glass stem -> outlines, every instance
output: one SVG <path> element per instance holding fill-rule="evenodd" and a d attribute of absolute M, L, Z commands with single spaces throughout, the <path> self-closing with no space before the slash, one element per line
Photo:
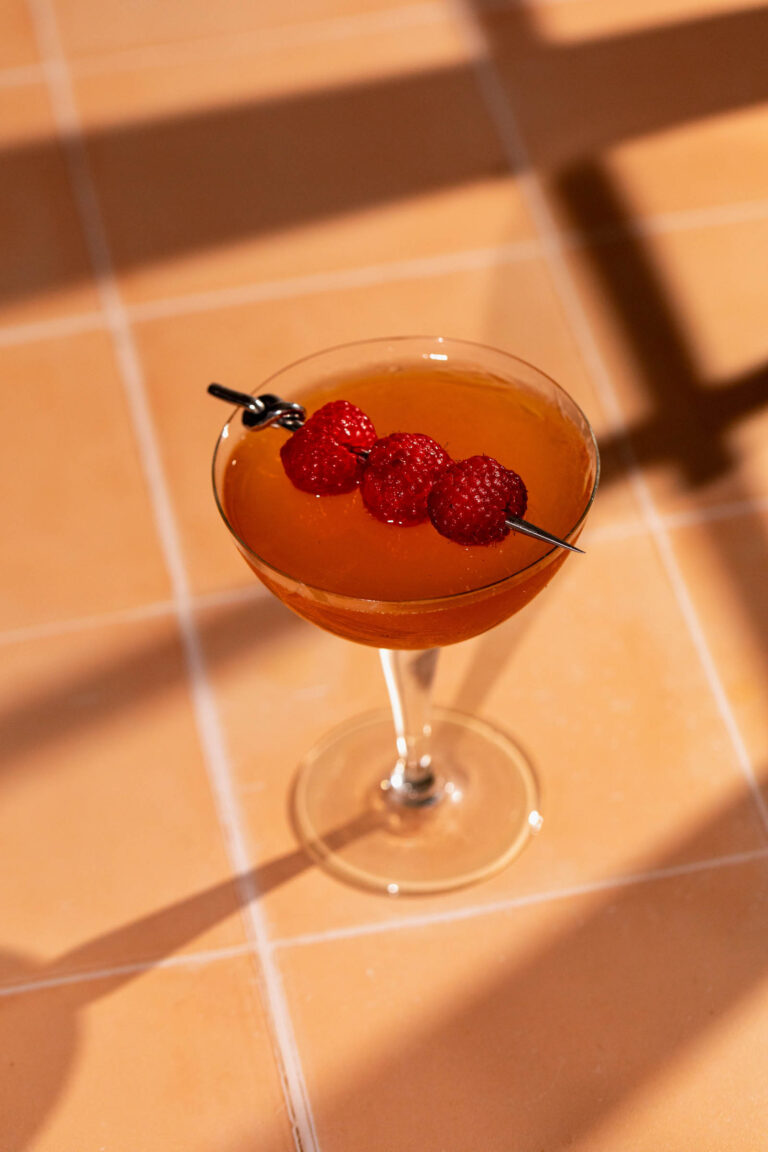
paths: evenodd
<path fill-rule="evenodd" d="M 382 785 L 392 800 L 411 806 L 419 806 L 436 802 L 442 791 L 442 784 L 434 769 L 431 753 L 431 697 L 439 652 L 438 648 L 420 651 L 380 649 L 379 652 L 391 706 L 396 738 L 397 761 L 391 775 Z"/>

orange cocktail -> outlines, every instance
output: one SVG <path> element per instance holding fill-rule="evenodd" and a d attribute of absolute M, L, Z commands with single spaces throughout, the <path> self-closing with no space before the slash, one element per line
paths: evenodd
<path fill-rule="evenodd" d="M 386 647 L 422 648 L 453 643 L 488 629 L 520 609 L 549 581 L 568 553 L 517 533 L 494 545 L 463 547 L 441 537 L 429 523 L 406 527 L 382 523 L 365 510 L 359 492 L 319 497 L 297 490 L 285 474 L 278 450 L 290 433 L 279 428 L 260 433 L 244 430 L 230 447 L 222 488 L 223 508 L 228 521 L 258 575 L 289 606 L 314 623 L 355 641 Z M 529 492 L 528 518 L 558 536 L 574 540 L 591 494 L 596 472 L 577 413 L 527 385 L 524 378 L 502 378 L 459 364 L 455 369 L 438 360 L 420 360 L 399 368 L 370 368 L 359 374 L 343 373 L 289 399 L 299 399 L 309 415 L 328 400 L 345 398 L 368 413 L 381 437 L 393 432 L 424 432 L 442 444 L 454 460 L 477 454 L 491 455 L 523 477 Z"/>
<path fill-rule="evenodd" d="M 442 536 L 429 521 L 408 527 L 382 522 L 368 511 L 359 488 L 341 495 L 312 495 L 295 487 L 284 471 L 279 449 L 295 434 L 292 451 L 300 452 L 300 435 L 278 427 L 244 428 L 239 409 L 224 427 L 214 455 L 214 486 L 218 506 L 243 556 L 263 582 L 298 614 L 339 636 L 379 647 L 391 709 L 351 719 L 307 753 L 292 792 L 293 822 L 302 845 L 319 864 L 347 882 L 389 893 L 430 893 L 470 883 L 501 868 L 515 856 L 541 823 L 535 772 L 515 741 L 482 719 L 429 705 L 439 649 L 490 629 L 523 607 L 545 586 L 570 553 L 514 532 L 493 544 L 464 546 Z M 500 351 L 443 338 L 396 338 L 330 349 L 288 366 L 257 389 L 306 406 L 308 417 L 331 400 L 347 399 L 370 417 L 380 438 L 395 433 L 427 434 L 456 461 L 490 456 L 523 478 L 529 495 L 525 519 L 571 544 L 579 535 L 597 486 L 598 454 L 590 426 L 573 399 L 544 373 Z M 261 414 L 248 397 L 230 392 L 228 398 Z M 364 489 L 375 474 L 373 447 Z M 512 504 L 500 504 L 501 531 Z M 450 515 L 458 507 L 451 488 Z"/>

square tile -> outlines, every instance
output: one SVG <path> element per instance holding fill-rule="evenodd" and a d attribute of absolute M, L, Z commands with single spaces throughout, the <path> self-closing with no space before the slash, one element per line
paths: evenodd
<path fill-rule="evenodd" d="M 768 877 L 765 860 L 756 863 L 449 923 L 426 925 L 285 949 L 280 957 L 321 1145 L 328 1152 L 441 1149 L 445 1152 L 559 1149 L 598 1152 L 656 1147 L 681 1152 L 696 1147 L 745 1152 L 768 1124 L 768 1099 L 764 1085 L 768 1007 L 764 913 Z"/>
<path fill-rule="evenodd" d="M 409 27 L 288 47 L 278 53 L 223 53 L 194 62 L 76 75 L 76 94 L 87 136 L 88 151 L 113 257 L 126 299 L 133 302 L 352 267 L 377 264 L 530 239 L 533 229 L 483 104 L 462 44 L 448 21 L 428 26 L 428 36 Z"/>
<path fill-rule="evenodd" d="M 768 221 L 756 221 L 624 239 L 574 249 L 569 258 L 585 310 L 624 413 L 638 463 L 643 467 L 654 499 L 662 511 L 711 506 L 768 494 L 768 345 L 761 319 L 764 295 L 762 251 L 768 239 Z"/>
<path fill-rule="evenodd" d="M 760 50 L 768 30 L 768 17 L 763 6 L 681 3 L 646 5 L 633 0 L 619 6 L 600 0 L 574 0 L 566 5 L 516 5 L 488 17 L 486 30 L 495 63 L 507 87 L 526 145 L 537 168 L 556 182 L 584 163 L 605 162 L 620 189 L 623 211 L 632 216 L 697 209 L 768 197 L 768 173 L 762 157 L 768 114 L 765 103 L 768 92 Z M 597 198 L 582 211 L 582 229 L 616 224 L 614 206 Z M 556 210 L 567 225 L 569 216 L 556 202 Z"/>
<path fill-rule="evenodd" d="M 40 84 L 0 88 L 0 154 L 2 158 L 2 178 L 0 182 L 0 243 L 4 255 L 0 267 L 0 324 L 4 326 L 99 309 L 99 300 L 93 280 L 91 266 L 70 181 L 66 157 L 60 143 L 45 89 Z"/>
<path fill-rule="evenodd" d="M 255 34 L 273 29 L 284 30 L 307 28 L 318 22 L 338 21 L 368 13 L 386 12 L 396 6 L 389 0 L 299 0 L 288 7 L 279 7 L 261 0 L 256 3 L 245 0 L 224 0 L 214 8 L 199 0 L 169 0 L 161 5 L 124 5 L 118 0 L 111 0 L 96 6 L 89 0 L 55 0 L 62 39 L 67 53 L 73 57 L 90 56 L 129 48 L 170 44 L 187 40 Z"/>
<path fill-rule="evenodd" d="M 212 609 L 202 615 L 204 643 L 258 866 L 273 865 L 290 880 L 265 893 L 264 905 L 272 933 L 281 939 L 392 921 L 546 893 L 766 847 L 768 837 L 664 571 L 650 539 L 637 537 L 618 542 L 593 543 L 584 557 L 571 558 L 548 589 L 515 618 L 485 635 L 443 651 L 435 702 L 483 717 L 510 733 L 533 762 L 542 794 L 543 830 L 503 872 L 479 885 L 446 895 L 393 900 L 359 891 L 328 878 L 298 857 L 290 813 L 292 779 L 301 760 L 320 737 L 357 714 L 388 705 L 375 651 L 341 641 L 293 618 L 281 607 L 253 610 L 250 651 L 241 640 L 245 616 Z M 271 723 L 258 726 L 253 717 L 263 711 Z"/>
<path fill-rule="evenodd" d="M 0 367 L 5 385 L 0 403 L 5 427 L 14 431 L 6 439 L 1 468 L 5 491 L 12 494 L 6 506 L 6 539 L 12 543 L 3 556 L 4 584 L 0 628 L 11 629 L 134 606 L 169 597 L 169 586 L 141 462 L 108 335 L 94 333 L 30 344 L 0 347 Z"/>
<path fill-rule="evenodd" d="M 2 647 L 3 738 L 0 887 L 5 941 L 15 949 L 36 956 L 48 973 L 85 971 L 167 957 L 181 952 L 243 943 L 238 894 L 231 876 L 197 735 L 180 643 L 172 620 L 163 619 L 84 629 Z M 0 972 L 4 983 L 24 979 L 11 960 Z"/>
<path fill-rule="evenodd" d="M 265 1017 L 249 959 L 239 958 L 198 967 L 143 972 L 0 997 L 6 1068 L 0 1085 L 5 1147 L 34 1152 L 60 1152 L 65 1148 L 161 1151 L 181 1147 L 187 1152 L 239 1152 L 255 1148 L 268 1152 L 292 1152 L 294 1145 Z M 27 956 L 26 969 L 29 979 L 45 978 L 45 970 Z"/>
<path fill-rule="evenodd" d="M 768 513 L 765 508 L 681 526 L 671 532 L 672 545 L 708 644 L 729 705 L 741 734 L 756 777 L 762 781 L 768 805 L 768 588 L 766 582 L 768 567 Z"/>
<path fill-rule="evenodd" d="M 38 55 L 34 29 L 28 4 L 23 0 L 5 0 L 0 13 L 0 68 L 5 69 L 20 68 L 37 63 Z"/>

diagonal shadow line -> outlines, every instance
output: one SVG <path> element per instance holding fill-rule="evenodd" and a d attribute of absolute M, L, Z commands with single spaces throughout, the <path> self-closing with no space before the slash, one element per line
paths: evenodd
<path fill-rule="evenodd" d="M 643 388 L 653 403 L 653 415 L 630 435 L 636 447 L 635 432 L 641 437 L 641 445 L 658 457 L 674 460 L 688 485 L 696 488 L 735 468 L 738 459 L 728 440 L 726 423 L 768 403 L 768 369 L 761 368 L 713 390 L 703 378 L 681 331 L 658 269 L 654 267 L 649 251 L 639 239 L 624 228 L 624 237 L 614 243 L 586 246 L 581 250 L 609 303 L 618 330 L 642 380 Z M 599 162 L 585 161 L 559 172 L 553 182 L 553 191 L 572 224 L 578 228 L 595 210 L 619 229 L 628 224 L 632 214 Z"/>
<path fill-rule="evenodd" d="M 3 1075 L 0 1079 L 0 1113 L 3 1117 L 3 1152 L 23 1152 L 49 1116 L 72 1074 L 81 1043 L 82 1013 L 89 1005 L 133 982 L 206 931 L 248 906 L 248 893 L 255 891 L 259 898 L 312 867 L 312 861 L 300 848 L 253 869 L 245 875 L 236 876 L 76 947 L 43 967 L 28 957 L 0 950 L 0 960 L 17 971 L 16 988 L 20 981 L 35 986 L 32 996 L 0 984 L 0 1034 L 3 1038 Z M 337 849 L 365 835 L 379 821 L 376 816 L 365 813 L 329 834 L 330 845 Z M 283 1132 L 274 1134 L 274 1152 L 285 1151 Z M 261 1141 L 259 1149 L 268 1152 L 273 1143 Z M 53 988 L 39 988 L 40 981 L 53 981 Z"/>
<path fill-rule="evenodd" d="M 302 847 L 253 868 L 249 873 L 223 881 L 203 891 L 80 945 L 52 961 L 47 970 L 52 975 L 86 974 L 121 957 L 147 962 L 147 941 L 152 941 L 148 963 L 151 967 L 158 956 L 164 957 L 177 953 L 201 934 L 248 905 L 248 893 L 254 891 L 258 900 L 316 865 Z M 328 846 L 336 852 L 348 845 L 363 838 L 381 824 L 379 816 L 374 811 L 362 814 L 327 834 Z M 141 972 L 130 971 L 117 976 L 120 984 L 136 978 Z M 98 997 L 98 991 L 83 989 L 85 1003 Z"/>
<path fill-rule="evenodd" d="M 707 388 L 696 396 L 696 411 L 701 427 L 716 429 L 718 435 L 731 436 L 738 422 L 755 414 L 759 409 L 768 405 L 768 364 Z M 640 464 L 678 463 L 680 452 L 678 442 L 672 443 L 665 421 L 665 414 L 661 413 L 638 420 L 632 425 L 630 436 L 635 456 Z M 624 468 L 624 434 L 604 436 L 600 438 L 601 465 L 601 478 L 608 482 L 621 474 Z M 689 482 L 693 488 L 715 477 L 706 473 L 702 478 L 688 476 Z"/>
<path fill-rule="evenodd" d="M 188 678 L 175 619 L 169 615 L 167 628 L 162 635 L 149 641 L 133 642 L 124 654 L 94 660 L 84 671 L 36 688 L 24 698 L 0 711 L 0 776 L 22 770 L 25 757 L 50 745 L 57 745 L 73 734 L 97 726 L 120 712 L 138 708 L 148 700 L 161 698 L 173 689 L 186 686 Z M 273 596 L 262 600 L 235 604 L 202 614 L 198 622 L 198 630 L 211 667 L 216 668 L 234 661 L 243 653 L 256 651 L 259 644 L 269 644 L 279 635 L 298 624 L 298 619 Z M 125 625 L 125 635 L 133 637 L 135 625 Z M 53 765 L 49 759 L 40 770 L 49 770 Z"/>
<path fill-rule="evenodd" d="M 515 101 L 536 166 L 557 168 L 635 138 L 762 102 L 768 92 L 768 76 L 764 64 L 764 48 L 768 34 L 768 8 L 745 8 L 659 23 L 654 26 L 558 44 L 537 34 L 533 20 L 535 9 L 523 4 L 486 8 L 480 0 L 473 1 L 478 20 L 484 21 L 495 64 L 515 92 Z M 535 116 L 533 132 L 527 120 Z"/>
<path fill-rule="evenodd" d="M 755 408 L 768 404 L 768 363 L 739 374 L 718 385 L 715 389 L 707 392 L 703 401 L 711 408 L 713 421 L 724 423 L 730 423 L 751 413 Z"/>
<path fill-rule="evenodd" d="M 647 252 L 637 237 L 629 236 L 619 244 L 587 246 L 583 251 L 591 271 L 601 287 L 640 379 L 642 392 L 652 398 L 655 414 L 641 426 L 631 428 L 605 445 L 609 477 L 623 462 L 628 441 L 640 466 L 661 459 L 676 465 L 683 481 L 694 491 L 718 479 L 729 480 L 731 501 L 747 501 L 752 495 L 738 473 L 739 456 L 729 439 L 735 420 L 768 404 L 768 368 L 759 366 L 714 391 L 702 380 L 675 321 L 674 312 Z M 733 600 L 751 637 L 768 639 L 768 603 L 764 582 L 755 579 L 755 557 L 768 557 L 768 537 L 757 516 L 753 518 L 749 531 L 728 532 L 724 525 L 704 522 L 702 530 L 718 569 L 725 574 L 734 593 Z M 628 214 L 609 178 L 596 161 L 571 167 L 553 182 L 559 204 L 577 228 L 597 199 L 619 224 Z M 761 647 L 768 664 L 768 647 Z"/>
<path fill-rule="evenodd" d="M 85 132 L 85 141 L 116 271 L 122 272 L 176 256 L 289 229 L 475 181 L 508 176 L 505 158 L 485 119 L 471 70 L 462 66 L 434 70 L 171 116 L 143 119 Z M 48 259 L 23 267 L 30 236 L 22 221 L 10 219 L 4 229 L 6 274 L 0 286 L 0 300 L 33 294 L 56 283 L 88 275 L 86 257 L 59 266 Z M 45 139 L 0 151 L 0 170 L 9 189 L 37 187 L 48 170 L 62 164 L 57 141 Z M 35 224 L 47 224 L 42 204 Z"/>
<path fill-rule="evenodd" d="M 174 257 L 280 231 L 476 181 L 508 177 L 510 168 L 483 110 L 472 67 L 464 64 L 177 116 L 151 118 L 86 131 L 85 138 L 116 270 L 121 273 Z M 594 152 L 614 142 L 760 102 L 768 96 L 768 76 L 760 49 L 768 40 L 768 9 L 745 9 L 560 47 L 539 39 L 523 6 L 517 4 L 492 31 L 499 67 L 515 86 L 533 84 L 537 93 L 550 87 L 557 107 L 557 130 L 569 143 L 568 156 Z M 23 298 L 67 282 L 91 278 L 84 249 L 62 257 L 55 242 L 63 227 L 63 205 L 54 213 L 42 202 L 30 216 L 29 190 L 50 182 L 63 188 L 60 141 L 43 139 L 0 152 L 3 183 L 10 191 L 10 206 L 0 223 L 4 260 L 0 275 L 0 302 Z M 536 163 L 551 163 L 546 143 Z M 610 123 L 598 112 L 611 106 Z M 704 83 L 681 82 L 685 78 L 703 77 Z M 713 86 L 713 74 L 725 79 Z"/>
<path fill-rule="evenodd" d="M 642 391 L 652 399 L 652 414 L 614 435 L 600 437 L 601 485 L 626 478 L 629 443 L 632 456 L 641 468 L 661 461 L 674 467 L 692 492 L 718 480 L 730 480 L 732 503 L 748 502 L 751 494 L 736 474 L 740 458 L 730 439 L 738 422 L 768 405 L 768 365 L 761 365 L 713 386 L 704 380 L 680 329 L 673 306 L 647 248 L 631 228 L 631 211 L 598 159 L 594 158 L 570 165 L 551 178 L 551 190 L 576 232 L 584 235 L 594 214 L 606 222 L 615 239 L 579 247 L 612 312 L 615 326 L 637 368 Z M 748 534 L 712 525 L 703 527 L 719 567 L 727 574 L 751 637 L 768 641 L 768 598 L 755 576 L 755 563 L 764 563 L 768 550 L 768 537 L 757 524 Z M 474 697 L 480 699 L 508 661 L 510 653 L 503 651 L 492 633 L 478 642 L 464 684 L 479 685 Z"/>
<path fill-rule="evenodd" d="M 739 461 L 730 439 L 736 424 L 768 404 L 768 365 L 757 367 L 714 386 L 703 380 L 648 251 L 632 229 L 632 213 L 597 158 L 589 157 L 568 165 L 551 175 L 551 189 L 578 235 L 587 236 L 595 219 L 601 222 L 602 241 L 580 246 L 611 308 L 631 357 L 636 361 L 644 387 L 653 402 L 652 415 L 635 420 L 627 431 L 600 437 L 601 483 L 603 487 L 626 476 L 628 440 L 639 466 L 663 462 L 675 466 L 692 490 L 734 473 Z M 748 607 L 754 634 L 768 636 L 768 622 L 755 583 L 751 565 L 732 553 L 727 564 Z M 466 679 L 468 684 L 497 675 L 509 657 L 494 645 L 492 635 L 480 641 Z M 529 45 L 528 15 L 517 6 L 503 14 L 519 29 L 522 54 Z M 706 18 L 698 27 L 705 41 L 715 26 Z M 735 480 L 733 500 L 750 497 Z M 533 55 L 550 50 L 537 45 Z M 499 55 L 505 40 L 496 38 Z M 595 47 L 588 45 L 584 50 L 588 57 Z M 474 4 L 482 15 L 483 3 Z M 607 37 L 604 47 L 615 42 Z"/>
<path fill-rule="evenodd" d="M 589 896 L 562 929 L 480 986 L 474 985 L 434 1022 L 395 1050 L 365 1062 L 343 1089 L 328 1093 L 310 1084 L 320 1133 L 344 1128 L 353 1143 L 360 1123 L 368 1127 L 357 1146 L 378 1150 L 375 1133 L 389 1129 L 372 1121 L 375 1110 L 407 1098 L 412 1147 L 432 1147 L 439 1127 L 432 1106 L 439 1084 L 449 1078 L 459 1142 L 469 1117 L 487 1116 L 493 1127 L 478 1143 L 489 1152 L 504 1151 L 524 1118 L 537 1148 L 560 1149 L 593 1130 L 744 1000 L 768 972 L 768 946 L 762 928 L 762 905 L 752 884 L 743 882 L 743 869 L 757 868 L 768 891 L 766 855 L 690 876 L 685 870 L 710 860 L 722 843 L 765 844 L 749 795 L 741 792 L 645 863 L 642 873 L 657 872 L 659 876 Z M 83 1010 L 147 973 L 156 964 L 241 908 L 249 885 L 263 897 L 312 867 L 308 857 L 296 850 L 89 941 L 44 966 L 17 956 L 23 978 L 33 983 L 73 974 L 83 977 L 127 956 L 149 955 L 146 966 L 36 992 L 0 996 L 0 1010 L 6 1022 L 4 1053 L 11 1074 L 0 1080 L 0 1101 L 6 1096 L 6 1152 L 22 1152 L 47 1117 L 71 1071 L 80 1043 Z M 361 957 L 344 956 L 344 949 L 358 947 L 354 940 L 334 944 L 335 966 L 346 961 L 350 979 L 341 986 L 336 978 L 332 996 L 353 995 Z M 386 932 L 373 944 L 391 964 L 407 929 Z M 372 825 L 364 818 L 337 829 L 338 847 L 365 835 Z M 453 1143 L 451 1116 L 440 1139 L 447 1152 L 464 1152 L 464 1145 Z M 505 915 L 523 918 L 536 912 L 510 906 Z M 410 958 L 410 981 L 424 979 Z M 552 1084 L 558 1089 L 558 1108 L 551 1107 Z M 320 969 L 326 964 L 321 950 L 315 955 Z M 464 1069 L 457 1082 L 450 1070 Z"/>
<path fill-rule="evenodd" d="M 768 883 L 765 855 L 755 861 L 681 877 L 669 876 L 582 898 L 567 896 L 568 919 L 553 934 L 543 927 L 564 922 L 552 908 L 509 909 L 509 931 L 482 931 L 482 920 L 470 925 L 432 927 L 429 945 L 418 927 L 402 949 L 385 938 L 337 943 L 326 960 L 319 948 L 303 963 L 290 952 L 283 963 L 295 995 L 300 995 L 312 963 L 312 994 L 330 996 L 326 1019 L 336 1011 L 350 1015 L 371 993 L 368 964 L 381 981 L 377 993 L 412 1025 L 405 1041 L 403 1025 L 392 1025 L 396 1040 L 387 1051 L 360 1060 L 364 1073 L 327 1101 L 322 1082 L 310 1081 L 320 1142 L 343 1130 L 347 1146 L 388 1152 L 393 1126 L 386 1109 L 400 1101 L 410 1149 L 439 1147 L 446 1152 L 466 1152 L 468 1131 L 474 1147 L 489 1152 L 559 1152 L 562 1148 L 611 1147 L 600 1140 L 600 1129 L 636 1098 L 647 1101 L 651 1084 L 700 1051 L 702 1044 L 764 983 L 768 969 L 768 949 L 762 911 Z M 706 847 L 730 819 L 752 821 L 751 797 L 742 795 L 648 864 L 660 872 L 707 856 Z M 732 1135 L 733 1121 L 750 1117 L 764 1123 L 765 1097 L 758 1114 L 736 1093 L 729 1108 L 723 1092 L 710 1111 L 712 1146 Z M 515 962 L 508 960 L 531 920 L 539 922 L 532 947 Z M 305 1016 L 303 1046 L 316 1059 L 324 1040 Z M 452 956 L 450 968 L 466 974 L 462 982 L 440 979 L 440 950 Z M 405 994 L 384 972 L 408 972 Z M 664 1147 L 689 1147 L 684 1143 L 664 1144 L 665 1118 L 652 1127 Z M 330 964 L 351 974 L 344 983 L 330 980 Z M 638 1137 L 637 1128 L 624 1120 L 617 1132 Z M 421 990 L 423 1011 L 414 1006 L 413 989 Z M 673 1115 L 669 1133 L 679 1132 Z M 662 1108 L 670 1103 L 662 1087 Z"/>

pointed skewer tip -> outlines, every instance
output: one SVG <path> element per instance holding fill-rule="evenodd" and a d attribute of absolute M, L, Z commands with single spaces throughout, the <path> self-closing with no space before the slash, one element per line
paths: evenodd
<path fill-rule="evenodd" d="M 517 531 L 532 538 L 540 540 L 579 554 L 584 554 L 584 550 L 557 537 L 553 534 L 532 524 L 520 517 L 512 516 L 507 519 L 507 524 L 513 531 Z"/>

